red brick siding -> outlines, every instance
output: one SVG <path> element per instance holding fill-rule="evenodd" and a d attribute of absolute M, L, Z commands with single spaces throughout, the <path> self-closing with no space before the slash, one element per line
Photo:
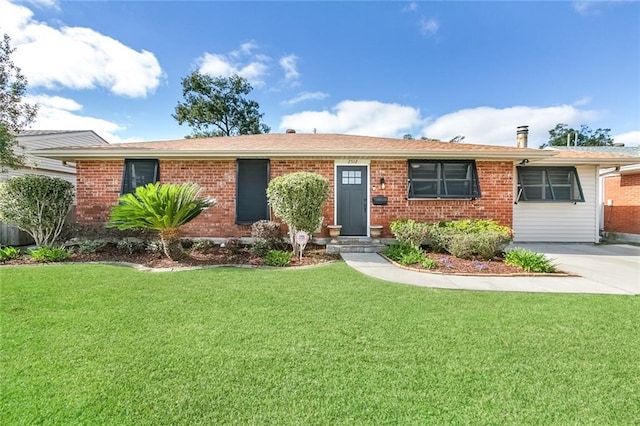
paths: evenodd
<path fill-rule="evenodd" d="M 390 236 L 388 223 L 399 218 L 412 218 L 416 220 L 429 222 L 449 219 L 472 218 L 494 219 L 507 226 L 512 226 L 513 191 L 512 186 L 513 167 L 511 162 L 477 162 L 482 197 L 475 200 L 408 200 L 407 162 L 402 160 L 392 161 L 373 160 L 370 164 L 371 184 L 377 184 L 377 189 L 372 195 L 382 194 L 388 197 L 388 204 L 384 206 L 374 206 L 370 203 L 371 224 L 384 225 L 384 236 Z M 209 209 L 184 228 L 184 235 L 217 237 L 250 236 L 250 227 L 235 225 L 235 194 L 236 162 L 232 160 L 173 161 L 160 160 L 160 177 L 162 182 L 195 182 L 203 188 L 203 194 L 217 198 L 217 205 Z M 100 223 L 108 220 L 109 208 L 117 202 L 121 185 L 123 161 L 79 161 L 77 166 L 78 178 L 78 198 L 77 221 L 83 223 Z M 270 178 L 297 171 L 308 171 L 324 175 L 330 182 L 330 195 L 324 209 L 324 226 L 332 224 L 334 219 L 334 160 L 281 160 L 275 159 L 270 162 Z M 384 176 L 387 186 L 382 191 L 377 183 Z M 321 234 L 326 236 L 326 227 Z"/>
<path fill-rule="evenodd" d="M 121 190 L 124 161 L 78 161 L 76 165 L 77 191 L 77 195 L 76 220 L 80 223 L 102 223 L 108 220 L 110 207 L 116 203 Z"/>
<path fill-rule="evenodd" d="M 640 234 L 640 174 L 625 174 L 627 175 L 605 177 L 604 181 L 605 185 L 604 194 L 605 199 L 604 214 L 604 228 L 605 232 Z M 607 206 L 607 200 L 612 200 L 612 206 Z"/>
<path fill-rule="evenodd" d="M 513 164 L 509 162 L 477 162 L 481 193 L 481 197 L 475 200 L 408 200 L 408 170 L 406 161 L 372 161 L 370 170 L 372 183 L 378 183 L 381 177 L 385 177 L 385 189 L 381 190 L 378 185 L 372 195 L 382 194 L 388 198 L 388 204 L 384 206 L 371 206 L 371 224 L 384 225 L 383 236 L 390 236 L 388 223 L 399 218 L 409 218 L 419 221 L 430 222 L 468 218 L 493 219 L 507 226 L 512 226 L 513 196 Z"/>

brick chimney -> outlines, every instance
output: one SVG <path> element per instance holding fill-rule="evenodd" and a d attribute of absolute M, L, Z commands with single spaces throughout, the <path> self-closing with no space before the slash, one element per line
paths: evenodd
<path fill-rule="evenodd" d="M 528 144 L 528 132 L 529 134 L 528 126 L 524 125 L 517 127 L 517 147 L 520 148 L 527 148 Z"/>

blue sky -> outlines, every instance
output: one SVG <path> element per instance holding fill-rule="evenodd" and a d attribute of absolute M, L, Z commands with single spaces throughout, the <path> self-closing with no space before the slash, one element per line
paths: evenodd
<path fill-rule="evenodd" d="M 453 2 L 370 1 L 332 2 L 101 1 L 0 0 L 0 32 L 9 33 L 17 50 L 13 57 L 29 80 L 29 100 L 40 104 L 39 118 L 32 129 L 92 129 L 111 142 L 175 139 L 191 133 L 170 116 L 182 98 L 180 80 L 195 69 L 215 75 L 241 74 L 255 87 L 249 97 L 259 102 L 266 123 L 277 133 L 291 127 L 301 132 L 341 133 L 399 137 L 407 133 L 445 140 L 464 134 L 467 143 L 514 145 L 517 125 L 530 125 L 530 146 L 537 147 L 556 123 L 609 128 L 617 142 L 640 146 L 640 3 L 627 1 Z"/>

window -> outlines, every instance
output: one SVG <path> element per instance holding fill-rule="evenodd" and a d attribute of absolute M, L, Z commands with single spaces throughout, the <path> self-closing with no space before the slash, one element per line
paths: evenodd
<path fill-rule="evenodd" d="M 130 160 L 126 159 L 124 166 L 123 179 L 121 193 L 124 194 L 134 192 L 136 187 L 145 185 L 149 183 L 156 183 L 159 179 L 159 164 L 158 160 Z"/>
<path fill-rule="evenodd" d="M 341 179 L 343 185 L 361 185 L 362 181 L 361 171 L 351 170 L 344 170 L 343 172 L 342 170 L 342 175 Z"/>
<path fill-rule="evenodd" d="M 517 167 L 518 177 L 518 201 L 569 202 L 584 202 L 584 198 L 577 172 L 575 167 Z"/>
<path fill-rule="evenodd" d="M 474 160 L 464 160 L 460 161 L 456 160 L 447 161 L 427 160 L 409 160 L 409 198 L 477 198 L 481 196 L 476 165 Z"/>
<path fill-rule="evenodd" d="M 236 223 L 242 225 L 249 225 L 260 220 L 269 220 L 269 209 L 267 201 L 266 191 L 269 181 L 269 160 L 239 159 L 237 163 L 236 207 Z"/>

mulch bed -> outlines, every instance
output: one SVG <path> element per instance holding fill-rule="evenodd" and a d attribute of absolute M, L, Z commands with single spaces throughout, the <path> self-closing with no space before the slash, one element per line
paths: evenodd
<path fill-rule="evenodd" d="M 73 253 L 65 262 L 88 262 L 127 263 L 140 265 L 150 268 L 166 268 L 199 267 L 219 265 L 235 265 L 262 266 L 262 259 L 251 254 L 249 248 L 245 247 L 233 250 L 228 248 L 217 246 L 210 247 L 204 250 L 191 250 L 187 249 L 188 257 L 180 261 L 173 261 L 169 259 L 162 253 L 135 252 L 131 253 L 118 249 L 113 245 L 109 245 L 95 253 L 80 253 L 76 248 Z M 435 269 L 426 269 L 417 264 L 405 266 L 392 262 L 402 268 L 423 272 L 447 274 L 470 275 L 528 275 L 521 268 L 503 263 L 501 258 L 480 261 L 476 260 L 462 259 L 448 254 L 436 253 L 426 253 L 430 258 L 435 261 L 437 265 Z M 293 257 L 288 267 L 312 266 L 342 259 L 339 254 L 327 253 L 324 246 L 314 245 L 308 245 L 302 258 Z M 7 261 L 1 264 L 8 265 L 27 265 L 39 264 L 26 254 L 19 258 Z"/>
<path fill-rule="evenodd" d="M 554 273 L 529 273 L 516 266 L 505 264 L 502 258 L 496 258 L 489 260 L 463 259 L 447 254 L 427 252 L 427 256 L 431 259 L 436 262 L 436 269 L 427 269 L 418 264 L 406 265 L 401 265 L 384 256 L 388 261 L 401 268 L 422 272 L 442 274 L 482 276 L 519 276 L 542 275 L 552 275 L 561 276 L 570 275 L 563 271 L 558 270 Z"/>
<path fill-rule="evenodd" d="M 257 266 L 262 265 L 261 259 L 253 256 L 248 248 L 232 250 L 218 246 L 214 246 L 203 250 L 186 250 L 188 257 L 179 261 L 173 261 L 169 259 L 162 253 L 135 252 L 131 253 L 118 249 L 114 246 L 109 245 L 95 253 L 81 253 L 76 249 L 72 255 L 62 263 L 75 262 L 131 263 L 151 268 L 167 268 L 190 267 L 220 265 L 246 265 Z M 340 259 L 339 255 L 326 253 L 324 246 L 309 246 L 305 249 L 302 259 L 298 257 L 293 257 L 288 267 L 310 266 L 334 261 Z M 39 264 L 26 254 L 18 258 L 4 262 L 5 265 L 18 265 Z"/>

